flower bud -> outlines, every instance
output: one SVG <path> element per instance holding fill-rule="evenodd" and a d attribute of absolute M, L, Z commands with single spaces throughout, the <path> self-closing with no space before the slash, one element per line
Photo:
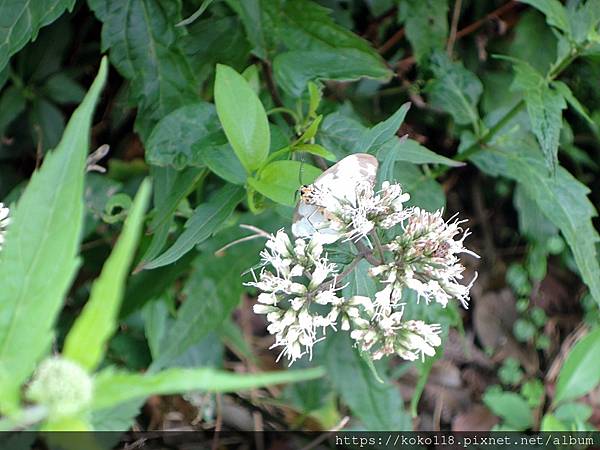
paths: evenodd
<path fill-rule="evenodd" d="M 29 400 L 47 407 L 51 416 L 58 417 L 65 417 L 74 415 L 85 409 L 92 399 L 93 385 L 91 378 L 82 367 L 75 363 L 61 357 L 51 357 L 42 362 L 36 371 L 32 381 L 26 391 L 26 395 Z"/>

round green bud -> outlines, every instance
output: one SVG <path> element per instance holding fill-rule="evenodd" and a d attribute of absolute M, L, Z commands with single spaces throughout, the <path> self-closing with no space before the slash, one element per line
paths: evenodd
<path fill-rule="evenodd" d="M 75 415 L 84 409 L 90 402 L 92 398 L 93 386 L 92 380 L 85 370 L 77 364 L 61 357 L 49 357 L 41 363 L 35 373 L 31 382 L 26 391 L 27 398 L 36 403 L 47 407 L 51 416 L 58 417 L 65 417 Z"/>

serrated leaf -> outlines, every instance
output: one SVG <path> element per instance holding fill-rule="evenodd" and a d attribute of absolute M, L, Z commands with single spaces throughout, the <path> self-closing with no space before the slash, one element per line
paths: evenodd
<path fill-rule="evenodd" d="M 569 35 L 571 34 L 571 30 L 567 12 L 563 5 L 557 0 L 520 0 L 520 2 L 528 4 L 539 10 L 546 16 L 546 20 L 548 24 L 557 28 L 563 31 Z"/>
<path fill-rule="evenodd" d="M 432 68 L 435 78 L 427 88 L 429 99 L 433 106 L 437 107 L 449 113 L 457 123 L 462 125 L 471 124 L 477 129 L 479 118 L 477 105 L 483 90 L 483 86 L 477 76 L 468 70 L 459 62 L 452 62 L 445 53 L 438 52 L 432 58 Z"/>
<path fill-rule="evenodd" d="M 56 150 L 47 155 L 40 170 L 35 172 L 13 211 L 12 220 L 0 258 L 0 368 L 0 397 L 4 407 L 16 401 L 21 383 L 30 375 L 38 361 L 49 348 L 53 337 L 52 327 L 78 266 L 77 254 L 83 223 L 83 202 L 85 166 L 89 141 L 89 132 L 94 108 L 107 76 L 107 61 L 103 59 L 97 76 L 83 102 L 75 111 Z"/>
<path fill-rule="evenodd" d="M 405 25 L 406 36 L 410 43 L 417 61 L 421 64 L 434 50 L 441 50 L 445 47 L 448 31 L 448 0 L 408 0 L 399 3 L 399 15 L 401 20 Z"/>
<path fill-rule="evenodd" d="M 259 168 L 267 158 L 271 141 L 268 119 L 264 108 L 260 100 L 243 76 L 230 67 L 221 64 L 217 65 L 214 94 L 216 109 L 224 131 L 228 140 L 240 161 L 249 173 Z"/>
<path fill-rule="evenodd" d="M 524 193 L 535 202 L 546 217 L 559 228 L 569 245 L 582 278 L 596 301 L 600 306 L 600 266 L 598 262 L 595 245 L 600 239 L 591 219 L 598 214 L 588 199 L 589 189 L 576 179 L 567 171 L 559 165 L 554 176 L 549 176 L 546 165 L 535 143 L 528 139 L 511 139 L 500 134 L 493 143 L 489 144 L 485 151 L 475 155 L 472 159 L 482 170 L 495 176 L 500 175 L 514 179 L 522 186 Z"/>
<path fill-rule="evenodd" d="M 563 96 L 565 100 L 569 103 L 573 109 L 593 126 L 595 126 L 593 119 L 589 115 L 585 106 L 581 104 L 577 98 L 574 95 L 568 85 L 561 81 L 553 81 L 551 86 L 556 89 L 559 94 Z"/>
<path fill-rule="evenodd" d="M 182 393 L 190 391 L 221 392 L 234 392 L 258 388 L 263 386 L 296 382 L 323 377 L 324 371 L 320 368 L 302 370 L 249 374 L 240 374 L 207 368 L 191 369 L 173 368 L 154 374 L 139 374 L 123 372 L 118 372 L 109 369 L 105 370 L 96 376 L 92 409 L 101 409 L 108 408 L 127 401 L 152 395 L 162 395 Z"/>
<path fill-rule="evenodd" d="M 183 105 L 196 102 L 199 98 L 195 91 L 196 81 L 193 73 L 179 45 L 179 39 L 185 31 L 181 28 L 176 28 L 175 24 L 181 20 L 180 12 L 181 4 L 179 0 L 133 0 L 125 2 L 118 0 L 88 0 L 88 4 L 99 20 L 103 22 L 102 33 L 102 50 L 110 49 L 110 60 L 124 78 L 130 81 L 131 98 L 137 103 L 139 109 L 136 119 L 136 128 L 144 141 L 148 137 L 154 125 L 167 114 Z"/>
<path fill-rule="evenodd" d="M 67 335 L 63 349 L 63 356 L 77 363 L 84 368 L 91 372 L 100 364 L 104 355 L 106 343 L 115 331 L 121 302 L 125 289 L 125 284 L 142 229 L 144 214 L 150 198 L 150 184 L 148 180 L 143 180 L 123 227 L 123 230 L 114 248 L 106 262 L 98 279 L 93 283 L 89 299 L 82 311 Z"/>
<path fill-rule="evenodd" d="M 300 97 L 306 90 L 308 82 L 320 80 L 353 81 L 363 78 L 368 78 L 385 81 L 390 79 L 391 75 L 390 70 L 371 54 L 354 48 L 341 48 L 339 49 L 315 50 L 299 50 L 281 53 L 276 56 L 273 62 L 274 75 L 279 86 L 293 97 Z"/>
<path fill-rule="evenodd" d="M 554 401 L 556 403 L 566 400 L 574 399 L 583 396 L 600 384 L 600 358 L 598 358 L 598 351 L 600 347 L 600 329 L 596 329 L 577 342 L 570 351 L 562 367 L 557 380 Z"/>
<path fill-rule="evenodd" d="M 321 170 L 308 164 L 292 160 L 286 160 L 282 161 L 275 161 L 267 165 L 261 170 L 259 179 L 249 178 L 247 183 L 263 195 L 272 200 L 283 205 L 294 206 L 297 201 L 297 194 L 300 186 L 304 184 L 310 184 L 321 174 Z"/>
<path fill-rule="evenodd" d="M 188 252 L 196 245 L 209 238 L 229 216 L 243 197 L 243 190 L 238 186 L 228 184 L 222 188 L 206 203 L 202 204 L 196 208 L 193 214 L 187 221 L 183 232 L 169 249 L 159 256 L 141 267 L 146 270 L 154 269 L 160 267 L 170 264 L 176 261 Z"/>
<path fill-rule="evenodd" d="M 523 92 L 527 110 L 532 129 L 537 138 L 545 158 L 547 166 L 551 171 L 555 170 L 558 160 L 558 150 L 560 131 L 562 124 L 562 110 L 566 108 L 565 100 L 561 94 L 550 87 L 544 78 L 526 63 L 518 60 L 514 66 L 516 76 L 512 87 Z"/>
<path fill-rule="evenodd" d="M 0 3 L 0 16 L 3 24 L 0 28 L 0 71 L 4 68 L 12 55 L 18 51 L 30 41 L 35 39 L 40 29 L 56 20 L 66 10 L 71 10 L 76 0 L 25 0 L 21 1 L 4 2 Z"/>
<path fill-rule="evenodd" d="M 275 49 L 283 48 L 274 59 L 274 71 L 278 83 L 293 96 L 298 96 L 305 92 L 307 81 L 319 79 L 354 80 L 364 76 L 385 80 L 390 78 L 392 74 L 381 57 L 373 49 L 368 42 L 349 30 L 337 24 L 332 18 L 328 9 L 311 0 L 284 1 L 280 0 L 228 0 L 228 4 L 237 12 L 245 26 L 247 36 L 254 46 L 254 53 L 262 59 L 268 58 Z"/>
<path fill-rule="evenodd" d="M 194 147 L 197 143 L 211 134 L 220 130 L 220 126 L 214 105 L 206 102 L 199 102 L 194 104 L 181 107 L 173 111 L 161 119 L 153 129 L 147 141 L 146 148 L 146 161 L 151 164 L 162 166 L 170 166 L 178 170 L 191 166 L 196 167 L 203 167 L 204 163 L 201 153 Z"/>

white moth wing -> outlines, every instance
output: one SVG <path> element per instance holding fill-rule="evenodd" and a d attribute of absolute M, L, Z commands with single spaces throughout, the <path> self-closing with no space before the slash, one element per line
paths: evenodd
<path fill-rule="evenodd" d="M 313 184 L 316 188 L 324 190 L 337 198 L 349 200 L 353 203 L 357 184 L 366 182 L 374 187 L 376 179 L 378 166 L 378 160 L 373 155 L 357 153 L 347 156 L 321 174 Z M 301 198 L 295 210 L 292 232 L 296 237 L 314 237 L 323 243 L 333 243 L 340 237 L 340 232 L 330 227 L 330 223 L 321 207 L 307 203 Z"/>

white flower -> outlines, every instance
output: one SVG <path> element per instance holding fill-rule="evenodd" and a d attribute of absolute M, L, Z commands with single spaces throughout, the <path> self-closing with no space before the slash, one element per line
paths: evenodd
<path fill-rule="evenodd" d="M 276 274 L 264 266 L 257 280 L 245 284 L 261 290 L 253 309 L 256 314 L 265 314 L 268 322 L 267 331 L 276 337 L 272 347 L 283 347 L 279 357 L 286 356 L 290 365 L 296 360 L 307 354 L 312 356 L 312 349 L 315 343 L 322 339 L 318 335 L 318 328 L 323 334 L 328 327 L 334 328 L 339 314 L 339 306 L 344 300 L 337 296 L 336 278 L 337 272 L 335 264 L 329 262 L 321 244 L 297 238 L 293 245 L 285 232 L 281 229 L 275 236 L 271 236 L 261 254 L 264 265 L 275 269 Z M 327 312 L 323 315 L 317 312 L 321 306 L 328 308 Z"/>
<path fill-rule="evenodd" d="M 437 324 L 428 324 L 419 320 L 410 320 L 402 323 L 400 332 L 398 334 L 399 338 L 397 344 L 396 352 L 403 358 L 409 360 L 416 360 L 420 354 L 422 361 L 427 356 L 435 356 L 435 348 L 441 344 L 441 337 L 440 339 L 441 327 Z"/>
<path fill-rule="evenodd" d="M 4 206 L 4 204 L 0 202 L 0 251 L 4 243 L 5 236 L 6 230 L 10 222 L 10 218 L 9 216 L 10 212 L 9 208 Z"/>
<path fill-rule="evenodd" d="M 464 230 L 459 226 L 463 221 L 450 219 L 447 223 L 443 220 L 441 209 L 433 214 L 418 208 L 414 208 L 403 226 L 404 232 L 386 245 L 386 249 L 394 254 L 394 262 L 376 267 L 369 272 L 384 283 L 391 283 L 396 291 L 405 286 L 415 291 L 419 299 L 423 298 L 428 302 L 433 300 L 445 307 L 450 299 L 457 299 L 466 308 L 468 307 L 469 291 L 475 279 L 466 285 L 460 283 L 464 269 L 457 255 L 461 253 L 467 253 L 479 257 L 474 253 L 464 247 L 464 240 L 469 234 L 469 230 Z"/>

